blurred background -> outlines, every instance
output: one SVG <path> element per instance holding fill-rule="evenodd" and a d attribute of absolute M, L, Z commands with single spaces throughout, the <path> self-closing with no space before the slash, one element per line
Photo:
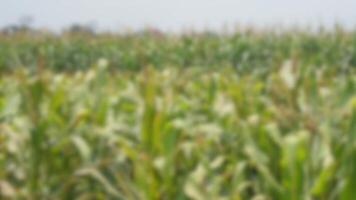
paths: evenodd
<path fill-rule="evenodd" d="M 118 31 L 129 28 L 135 30 L 144 28 L 148 26 L 152 26 L 165 31 L 180 31 L 192 28 L 197 29 L 210 29 L 217 30 L 233 28 L 238 25 L 241 26 L 250 25 L 256 27 L 280 27 L 299 26 L 313 28 L 318 27 L 321 25 L 327 28 L 332 28 L 336 23 L 348 29 L 354 28 L 356 20 L 356 1 L 352 0 L 300 0 L 296 1 L 288 0 L 251 0 L 247 1 L 237 0 L 134 0 L 127 1 L 121 0 L 63 0 L 59 1 L 51 0 L 1 0 L 0 25 L 1 29 L 12 25 L 26 24 L 36 28 L 46 28 L 57 31 L 74 24 L 79 24 L 88 26 L 96 30 L 103 30 Z"/>
<path fill-rule="evenodd" d="M 0 0 L 0 200 L 36 199 L 161 200 L 216 200 L 356 200 L 356 28 L 356 0 L 109 0 Z"/>

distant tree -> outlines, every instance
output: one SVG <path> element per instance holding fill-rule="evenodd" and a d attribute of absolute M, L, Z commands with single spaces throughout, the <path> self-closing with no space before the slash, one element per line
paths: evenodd
<path fill-rule="evenodd" d="M 1 33 L 8 35 L 12 34 L 21 33 L 31 33 L 36 31 L 31 27 L 32 22 L 33 24 L 34 18 L 30 16 L 28 16 L 26 15 L 19 18 L 18 24 L 13 24 L 6 26 L 1 29 Z"/>
<path fill-rule="evenodd" d="M 92 24 L 72 24 L 69 28 L 65 29 L 64 33 L 75 34 L 84 34 L 95 35 L 96 31 L 95 26 Z"/>

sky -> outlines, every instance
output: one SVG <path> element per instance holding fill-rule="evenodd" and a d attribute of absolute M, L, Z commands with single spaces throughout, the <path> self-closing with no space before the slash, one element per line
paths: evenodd
<path fill-rule="evenodd" d="M 323 25 L 327 27 L 332 27 L 337 22 L 343 26 L 350 28 L 356 27 L 356 0 L 125 0 L 15 0 L 0 0 L 0 28 L 7 25 L 19 23 L 20 19 L 30 15 L 32 19 L 31 25 L 37 27 L 44 27 L 55 30 L 59 30 L 74 23 L 89 24 L 103 30 L 119 30 L 125 28 L 140 29 L 147 26 L 153 26 L 163 30 L 173 31 L 195 27 L 196 29 L 205 28 L 218 29 L 224 27 L 232 27 L 236 25 L 249 25 L 265 27 L 282 26 L 316 26 Z"/>

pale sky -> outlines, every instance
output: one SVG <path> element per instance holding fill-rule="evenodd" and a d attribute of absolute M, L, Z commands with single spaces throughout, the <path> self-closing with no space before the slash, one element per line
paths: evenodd
<path fill-rule="evenodd" d="M 130 27 L 134 29 L 138 29 L 148 25 L 154 26 L 164 30 L 179 30 L 190 27 L 201 28 L 207 27 L 212 28 L 220 28 L 225 25 L 230 26 L 237 24 L 249 24 L 257 26 L 273 26 L 281 24 L 285 26 L 294 25 L 319 25 L 332 26 L 337 22 L 342 24 L 343 26 L 351 28 L 356 26 L 356 0 L 239 0 L 126 0 L 128 1 L 120 0 L 0 0 L 0 27 L 18 22 L 22 16 L 32 16 L 34 20 L 32 24 L 37 27 L 46 27 L 57 30 L 74 23 L 90 23 L 95 22 L 100 29 L 105 29 L 118 30 L 124 27 Z"/>

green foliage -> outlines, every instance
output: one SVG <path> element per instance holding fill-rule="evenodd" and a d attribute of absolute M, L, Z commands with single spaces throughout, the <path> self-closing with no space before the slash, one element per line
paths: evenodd
<path fill-rule="evenodd" d="M 151 65 L 157 68 L 172 66 L 183 68 L 189 66 L 201 66 L 206 68 L 226 66 L 237 68 L 242 71 L 250 71 L 257 68 L 261 70 L 268 70 L 290 58 L 297 59 L 300 64 L 320 66 L 324 65 L 331 66 L 340 72 L 356 66 L 356 31 L 344 31 L 340 29 L 330 32 L 321 29 L 314 33 L 297 30 L 291 30 L 282 32 L 274 31 L 268 31 L 262 32 L 249 29 L 248 30 L 227 34 L 206 33 L 165 34 L 147 31 L 132 33 L 113 34 L 105 33 L 96 35 L 80 34 L 69 34 L 63 33 L 59 35 L 37 33 L 33 35 L 22 33 L 7 35 L 0 35 L 0 69 L 11 69 L 23 66 L 34 70 L 39 65 L 56 70 L 76 70 L 87 69 L 94 65 L 99 58 L 107 58 L 111 69 L 124 69 L 137 70 L 147 65 Z"/>
<path fill-rule="evenodd" d="M 302 33 L 284 33 L 280 36 L 270 33 L 261 36 L 256 33 L 237 33 L 231 36 L 212 35 L 168 36 L 139 35 L 133 36 L 88 36 L 84 39 L 68 36 L 61 38 L 38 38 L 32 41 L 27 38 L 1 38 L 0 59 L 2 67 L 0 81 L 0 199 L 231 199 L 235 200 L 250 199 L 321 199 L 356 199 L 356 194 L 353 189 L 356 178 L 356 75 L 353 63 L 353 36 L 349 33 L 321 33 L 317 35 Z"/>

